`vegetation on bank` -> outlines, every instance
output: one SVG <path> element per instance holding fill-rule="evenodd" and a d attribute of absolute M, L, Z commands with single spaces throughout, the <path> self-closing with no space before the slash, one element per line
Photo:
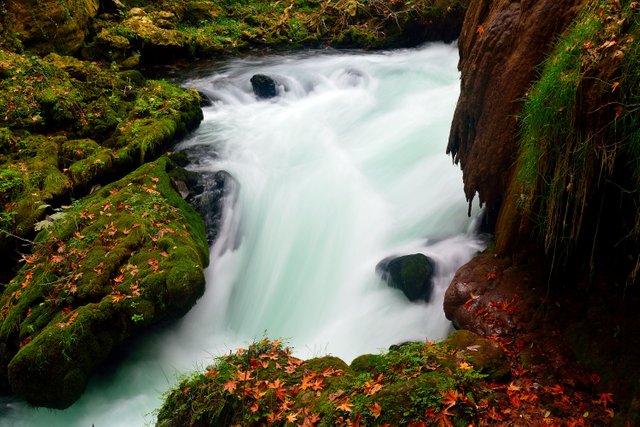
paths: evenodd
<path fill-rule="evenodd" d="M 158 414 L 157 427 L 229 425 L 262 425 L 345 426 L 368 425 L 395 426 L 399 425 L 422 426 L 431 425 L 448 426 L 519 425 L 560 425 L 561 420 L 572 426 L 606 425 L 612 416 L 610 395 L 601 395 L 599 401 L 591 401 L 588 394 L 558 385 L 533 382 L 519 360 L 520 352 L 505 340 L 488 340 L 467 331 L 457 331 L 441 343 L 415 342 L 392 346 L 387 353 L 359 356 L 349 366 L 336 357 L 326 356 L 303 361 L 291 355 L 291 350 L 278 341 L 263 340 L 219 358 L 203 372 L 193 373 L 167 394 L 165 402 Z"/>
<path fill-rule="evenodd" d="M 533 218 L 546 251 L 552 257 L 555 268 L 561 269 L 572 263 L 594 274 L 611 274 L 612 281 L 635 283 L 640 269 L 640 256 L 637 251 L 640 239 L 640 117 L 637 110 L 640 103 L 640 49 L 638 43 L 640 36 L 640 4 L 634 1 L 598 0 L 589 2 L 543 65 L 540 78 L 530 90 L 524 104 L 517 175 L 521 207 Z M 601 267 L 608 264 L 605 272 Z"/>
<path fill-rule="evenodd" d="M 95 64 L 53 54 L 43 58 L 0 50 L 0 112 L 0 173 L 0 255 L 12 258 L 16 241 L 14 237 L 29 238 L 45 224 L 38 224 L 48 215 L 54 215 L 54 208 L 85 196 L 95 184 L 104 184 L 123 176 L 147 160 L 153 160 L 176 139 L 198 124 L 202 117 L 199 96 L 195 91 L 185 91 L 161 81 L 147 81 L 139 72 L 105 68 Z"/>
<path fill-rule="evenodd" d="M 184 314 L 204 291 L 203 267 L 209 260 L 203 221 L 172 187 L 167 173 L 184 174 L 167 158 L 151 163 L 202 119 L 199 94 L 193 90 L 184 90 L 163 81 L 146 80 L 138 71 L 120 71 L 117 66 L 94 63 L 52 53 L 44 57 L 0 49 L 0 256 L 5 260 L 0 267 L 0 393 L 16 392 L 33 404 L 59 408 L 68 406 L 80 396 L 93 370 L 119 345 L 154 323 Z"/>
<path fill-rule="evenodd" d="M 4 11 L 4 36 L 11 46 L 25 46 L 45 53 L 55 51 L 65 53 L 80 51 L 85 58 L 117 61 L 125 67 L 135 66 L 139 60 L 161 63 L 182 58 L 220 56 L 253 49 L 263 49 L 330 46 L 342 47 L 375 48 L 414 45 L 429 40 L 454 40 L 459 33 L 467 0 L 418 0 L 410 2 L 383 0 L 294 0 L 285 2 L 264 0 L 224 1 L 202 0 L 156 1 L 143 0 L 105 1 L 97 8 L 95 0 L 83 0 L 67 8 L 66 15 L 59 8 L 58 1 L 47 0 L 36 9 L 27 1 L 13 2 Z M 24 25 L 23 20 L 33 20 L 35 25 Z"/>
<path fill-rule="evenodd" d="M 8 380 L 10 388 L 34 404 L 62 408 L 69 406 L 83 392 L 90 374 L 117 346 L 143 328 L 167 318 L 182 316 L 204 292 L 204 276 L 202 270 L 208 261 L 208 249 L 203 222 L 196 212 L 173 190 L 170 176 L 175 165 L 165 157 L 143 166 L 126 177 L 61 210 L 58 219 L 37 235 L 31 254 L 23 255 L 24 264 L 0 298 L 0 341 L 6 345 L 0 359 L 2 369 L 1 378 Z"/>

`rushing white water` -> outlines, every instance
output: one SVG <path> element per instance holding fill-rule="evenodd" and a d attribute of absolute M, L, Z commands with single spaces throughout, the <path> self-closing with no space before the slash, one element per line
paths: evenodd
<path fill-rule="evenodd" d="M 228 203 L 221 237 L 212 248 L 205 295 L 191 312 L 175 325 L 138 341 L 120 364 L 93 378 L 83 398 L 66 411 L 35 410 L 16 400 L 0 401 L 0 426 L 139 426 L 154 422 L 150 413 L 161 405 L 161 394 L 177 381 L 177 374 L 207 365 L 212 356 L 263 337 L 286 338 L 302 358 L 331 353 L 349 361 L 361 353 L 381 351 L 392 344 L 408 340 L 443 338 L 451 329 L 442 312 L 443 293 L 455 270 L 482 246 L 471 232 L 471 222 L 467 217 L 460 172 L 443 153 L 458 92 L 457 56 L 456 47 L 436 44 L 417 49 L 373 54 L 351 53 L 274 57 L 231 61 L 213 74 L 187 81 L 216 101 L 205 109 L 205 119 L 199 130 L 179 147 L 198 158 L 193 168 L 208 171 L 226 170 L 238 181 L 237 197 Z M 399 291 L 388 288 L 375 274 L 375 265 L 386 256 L 421 252 L 436 260 L 435 289 L 430 303 L 410 303 Z M 249 81 L 254 73 L 273 75 L 282 83 L 280 98 L 265 101 L 254 98 Z"/>

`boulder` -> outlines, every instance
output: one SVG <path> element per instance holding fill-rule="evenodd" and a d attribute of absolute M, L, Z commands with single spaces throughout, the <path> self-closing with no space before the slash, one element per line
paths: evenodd
<path fill-rule="evenodd" d="M 250 80 L 252 85 L 253 91 L 256 96 L 261 99 L 267 99 L 275 97 L 278 95 L 277 90 L 277 82 L 271 77 L 266 75 L 260 74 L 255 74 Z"/>
<path fill-rule="evenodd" d="M 422 254 L 419 253 L 397 257 L 390 257 L 383 260 L 376 266 L 376 271 L 389 286 L 400 290 L 405 294 L 410 301 L 422 300 L 428 302 L 431 296 L 433 287 L 432 279 L 435 271 L 435 264 L 433 260 Z"/>
<path fill-rule="evenodd" d="M 5 35 L 16 34 L 21 42 L 27 47 L 41 53 L 48 53 L 54 51 L 65 53 L 72 53 L 78 51 L 84 42 L 87 31 L 91 21 L 96 16 L 100 4 L 99 0 L 81 0 L 70 2 L 64 2 L 57 0 L 43 0 L 36 2 L 24 0 L 17 0 L 3 3 L 6 10 L 1 19 L 1 26 Z"/>

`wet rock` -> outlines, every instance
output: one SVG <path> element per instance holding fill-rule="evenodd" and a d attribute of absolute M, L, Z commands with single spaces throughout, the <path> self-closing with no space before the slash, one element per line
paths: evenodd
<path fill-rule="evenodd" d="M 428 302 L 431 296 L 433 287 L 432 279 L 435 268 L 435 264 L 433 260 L 426 256 L 418 253 L 404 256 L 387 258 L 381 261 L 376 267 L 376 272 L 387 282 L 390 287 L 401 290 L 407 297 L 411 301 L 423 300 Z"/>
<path fill-rule="evenodd" d="M 254 94 L 259 98 L 263 99 L 267 99 L 275 97 L 278 95 L 277 90 L 277 82 L 272 77 L 265 75 L 261 74 L 257 74 L 251 77 L 251 82 Z"/>
<path fill-rule="evenodd" d="M 224 206 L 230 198 L 235 198 L 237 186 L 235 179 L 226 171 L 219 171 L 215 172 L 209 172 L 199 173 L 195 184 L 193 190 L 196 194 L 190 202 L 204 220 L 209 244 L 212 244 L 218 238 L 223 221 Z"/>

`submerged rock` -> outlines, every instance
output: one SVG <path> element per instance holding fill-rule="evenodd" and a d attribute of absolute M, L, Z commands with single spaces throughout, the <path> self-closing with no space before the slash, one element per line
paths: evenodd
<path fill-rule="evenodd" d="M 263 99 L 267 99 L 275 97 L 278 95 L 277 88 L 277 82 L 272 77 L 265 75 L 261 74 L 257 74 L 251 77 L 251 82 L 254 94 L 259 98 Z"/>
<path fill-rule="evenodd" d="M 431 296 L 433 287 L 432 279 L 435 268 L 435 264 L 433 260 L 422 254 L 417 254 L 387 258 L 381 261 L 376 267 L 376 272 L 387 282 L 390 287 L 401 290 L 410 301 L 422 300 L 428 302 Z"/>

